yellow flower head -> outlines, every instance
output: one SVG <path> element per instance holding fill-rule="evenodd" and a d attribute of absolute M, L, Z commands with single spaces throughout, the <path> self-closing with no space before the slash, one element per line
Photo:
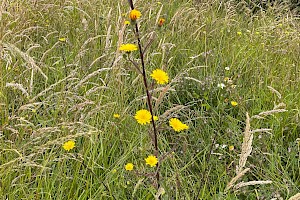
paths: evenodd
<path fill-rule="evenodd" d="M 125 21 L 124 22 L 125 25 L 130 25 L 130 21 L 127 20 Z"/>
<path fill-rule="evenodd" d="M 238 105 L 239 104 L 235 101 L 231 101 L 231 105 L 234 107 Z"/>
<path fill-rule="evenodd" d="M 135 9 L 131 10 L 131 11 L 129 15 L 130 19 L 133 21 L 134 21 L 140 18 L 141 16 L 141 12 Z"/>
<path fill-rule="evenodd" d="M 161 69 L 158 69 L 154 70 L 150 76 L 155 80 L 156 80 L 158 84 L 164 84 L 168 83 L 169 79 L 168 74 L 162 70 Z"/>
<path fill-rule="evenodd" d="M 75 142 L 71 140 L 66 142 L 65 142 L 62 147 L 67 151 L 68 151 L 74 148 L 75 146 Z"/>
<path fill-rule="evenodd" d="M 159 118 L 157 116 L 153 116 L 154 121 L 157 121 Z"/>
<path fill-rule="evenodd" d="M 234 150 L 234 146 L 232 145 L 230 146 L 229 147 L 229 151 L 233 151 Z"/>
<path fill-rule="evenodd" d="M 125 170 L 130 171 L 132 171 L 134 167 L 135 166 L 131 163 L 127 163 L 125 166 Z"/>
<path fill-rule="evenodd" d="M 66 42 L 66 38 L 59 38 L 59 41 L 62 42 Z"/>
<path fill-rule="evenodd" d="M 160 27 L 164 24 L 165 20 L 164 18 L 160 18 L 158 21 L 158 26 Z"/>
<path fill-rule="evenodd" d="M 138 47 L 134 44 L 122 44 L 119 48 L 120 51 L 124 51 L 128 53 L 134 51 L 138 50 Z"/>
<path fill-rule="evenodd" d="M 158 162 L 158 158 L 157 160 L 156 156 L 151 155 L 149 156 L 146 158 L 145 157 L 146 165 L 150 165 L 150 167 L 155 167 Z"/>
<path fill-rule="evenodd" d="M 115 113 L 114 115 L 113 113 L 113 117 L 116 118 L 120 118 L 120 115 Z"/>
<path fill-rule="evenodd" d="M 239 31 L 238 30 L 237 35 L 242 35 L 242 33 L 243 32 Z"/>
<path fill-rule="evenodd" d="M 175 118 L 171 118 L 169 122 L 169 125 L 177 132 L 179 132 L 185 130 L 189 128 L 186 124 L 182 123 L 179 119 Z"/>
<path fill-rule="evenodd" d="M 152 118 L 151 113 L 147 110 L 143 109 L 138 111 L 137 110 L 135 117 L 135 118 L 139 124 L 145 125 L 146 124 L 151 122 Z"/>

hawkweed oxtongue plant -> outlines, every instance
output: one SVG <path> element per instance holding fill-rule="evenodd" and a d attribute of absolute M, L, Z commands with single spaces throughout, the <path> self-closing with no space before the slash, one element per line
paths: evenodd
<path fill-rule="evenodd" d="M 144 88 L 145 88 L 147 104 L 148 109 L 142 109 L 137 111 L 135 115 L 136 122 L 142 125 L 152 124 L 152 131 L 149 132 L 149 136 L 151 140 L 154 147 L 154 151 L 153 155 L 149 155 L 145 160 L 146 164 L 150 167 L 155 169 L 153 173 L 140 173 L 136 171 L 135 172 L 136 175 L 150 177 L 154 180 L 153 184 L 157 190 L 157 194 L 155 195 L 155 199 L 159 199 L 164 190 L 160 186 L 160 170 L 161 162 L 165 159 L 166 155 L 159 155 L 160 153 L 158 146 L 158 139 L 159 133 L 155 123 L 158 117 L 154 115 L 152 101 L 152 97 L 149 89 L 148 80 L 146 73 L 145 60 L 145 49 L 147 48 L 147 44 L 144 50 L 141 43 L 139 28 L 138 25 L 138 19 L 142 16 L 141 12 L 134 8 L 132 0 L 129 0 L 129 2 L 131 9 L 129 16 L 134 34 L 137 41 L 137 46 L 136 44 L 126 43 L 119 46 L 119 50 L 126 53 L 125 59 L 126 58 L 133 64 L 137 72 L 142 75 Z M 167 73 L 161 69 L 154 69 L 150 75 L 153 80 L 155 80 L 158 85 L 164 85 L 169 83 L 169 77 Z M 188 129 L 189 127 L 176 118 L 171 118 L 169 121 L 169 126 L 176 132 L 180 132 Z M 129 54 L 134 51 L 139 51 L 139 57 L 140 63 L 134 60 Z M 126 171 L 134 171 L 135 167 L 133 163 L 129 162 L 124 166 Z M 164 18 L 163 20 L 158 20 L 158 27 L 162 26 L 164 22 Z"/>
<path fill-rule="evenodd" d="M 141 71 L 143 77 L 143 81 L 146 92 L 147 98 L 147 103 L 151 117 L 151 122 L 153 129 L 153 135 L 150 135 L 154 145 L 155 153 L 154 151 L 154 156 L 159 157 L 158 140 L 158 132 L 155 123 L 151 98 L 151 94 L 150 94 L 148 85 L 147 80 L 145 65 L 144 58 L 144 54 L 141 43 L 138 25 L 137 19 L 142 15 L 139 11 L 135 10 L 132 0 L 128 0 L 129 3 L 131 8 L 130 18 L 134 25 L 134 32 L 137 40 L 139 53 L 141 64 L 142 69 L 138 71 Z M 156 180 L 156 187 L 159 188 L 160 186 L 159 180 L 160 178 L 159 168 L 159 164 L 158 162 L 157 169 L 155 174 Z"/>

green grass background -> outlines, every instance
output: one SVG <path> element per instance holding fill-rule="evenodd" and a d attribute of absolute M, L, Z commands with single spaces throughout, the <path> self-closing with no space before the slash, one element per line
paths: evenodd
<path fill-rule="evenodd" d="M 165 1 L 136 1 L 135 6 L 143 13 L 139 22 L 143 46 L 150 45 L 145 54 L 147 75 L 156 68 L 162 68 L 168 72 L 171 80 L 168 87 L 153 85 L 153 101 L 156 108 L 154 113 L 158 116 L 160 156 L 167 155 L 160 164 L 161 184 L 165 191 L 161 199 L 288 199 L 299 192 L 299 113 L 300 99 L 299 81 L 300 37 L 299 16 L 282 3 L 254 13 L 243 1 Z M 152 177 L 140 174 L 155 172 L 145 164 L 144 158 L 154 152 L 148 133 L 150 126 L 141 126 L 134 119 L 135 112 L 146 107 L 145 94 L 142 83 L 142 77 L 137 74 L 132 65 L 117 49 L 121 43 L 136 43 L 132 27 L 123 25 L 130 10 L 127 0 L 115 1 L 78 0 L 64 1 L 51 0 L 28 1 L 4 1 L 0 5 L 0 196 L 4 199 L 113 199 L 153 199 L 157 191 Z M 242 145 L 247 111 L 250 116 L 275 109 L 278 104 L 286 112 L 270 114 L 263 119 L 251 118 L 251 129 L 272 129 L 271 131 L 254 133 L 253 150 L 245 165 L 251 169 L 238 182 L 272 180 L 271 184 L 248 186 L 225 193 L 226 186 L 234 176 Z M 188 131 L 176 133 L 167 126 L 170 117 L 176 117 L 190 126 Z M 76 141 L 76 147 L 67 153 L 61 145 L 71 139 Z M 129 162 L 135 163 L 135 172 L 125 172 L 124 165 Z M 159 29 L 156 20 L 161 17 L 166 19 L 165 24 Z M 166 93 L 160 104 L 156 103 L 162 90 Z M 132 53 L 131 57 L 139 63 L 138 53 Z M 238 106 L 232 107 L 230 101 L 238 101 Z M 222 82 L 227 86 L 223 89 L 216 86 Z M 119 119 L 112 118 L 114 113 L 122 115 Z M 236 147 L 232 152 L 228 150 L 229 145 Z M 58 38 L 66 38 L 66 42 L 60 42 Z M 223 81 L 226 76 L 233 82 Z"/>

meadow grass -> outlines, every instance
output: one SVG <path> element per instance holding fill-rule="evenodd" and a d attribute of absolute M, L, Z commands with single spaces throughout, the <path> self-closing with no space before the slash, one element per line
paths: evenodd
<path fill-rule="evenodd" d="M 182 1 L 136 1 L 135 6 L 143 15 L 138 21 L 142 45 L 146 47 L 145 54 L 146 72 L 148 76 L 155 68 L 163 69 L 169 74 L 170 82 L 162 86 L 153 84 L 152 97 L 154 112 L 160 118 L 157 122 L 160 162 L 160 189 L 155 187 L 155 180 L 152 175 L 156 169 L 146 166 L 144 159 L 155 151 L 149 137 L 150 126 L 140 126 L 134 118 L 136 111 L 147 108 L 142 78 L 136 71 L 133 65 L 119 49 L 120 44 L 136 42 L 132 25 L 125 25 L 130 9 L 127 0 L 117 1 L 73 0 L 69 1 L 41 0 L 37 1 L 3 0 L 0 5 L 0 196 L 4 199 L 201 199 L 288 199 L 300 192 L 299 139 L 300 92 L 299 87 L 300 31 L 299 16 L 282 3 L 254 13 L 241 1 Z M 190 126 L 188 130 L 178 133 L 170 129 L 168 120 L 174 116 Z M 69 151 L 64 150 L 62 146 L 68 140 L 75 140 L 75 148 Z M 134 171 L 127 171 L 123 168 L 128 163 L 134 163 Z M 138 53 L 132 52 L 130 57 L 140 64 Z M 162 27 L 157 26 L 159 17 L 166 20 Z M 113 117 L 117 113 L 121 118 Z"/>

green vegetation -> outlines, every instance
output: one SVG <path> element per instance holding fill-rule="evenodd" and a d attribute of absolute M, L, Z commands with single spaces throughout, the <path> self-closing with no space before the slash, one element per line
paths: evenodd
<path fill-rule="evenodd" d="M 120 44 L 133 43 L 137 45 L 132 23 L 125 26 L 125 20 L 129 20 L 130 7 L 127 0 L 117 1 L 76 0 L 64 1 L 59 0 L 13 1 L 3 0 L 0 4 L 0 197 L 6 199 L 152 199 L 164 189 L 160 199 L 288 199 L 300 192 L 300 147 L 299 142 L 300 122 L 300 79 L 299 60 L 300 28 L 299 17 L 286 6 L 278 4 L 254 12 L 243 4 L 235 1 L 161 1 L 136 1 L 135 7 L 143 14 L 138 22 L 145 55 L 146 71 L 152 91 L 154 112 L 157 117 L 160 183 L 161 188 L 158 192 L 154 175 L 157 168 L 146 165 L 145 159 L 155 151 L 149 136 L 151 125 L 141 125 L 133 118 L 138 110 L 148 109 L 142 77 L 128 58 L 140 65 L 139 52 L 135 51 L 128 54 L 119 51 Z M 168 84 L 156 85 L 149 75 L 156 69 L 162 69 L 170 75 Z M 171 118 L 177 118 L 189 126 L 188 130 L 176 132 L 168 125 Z M 157 24 L 160 18 L 166 19 L 160 28 Z M 232 181 L 238 175 L 239 179 Z"/>

